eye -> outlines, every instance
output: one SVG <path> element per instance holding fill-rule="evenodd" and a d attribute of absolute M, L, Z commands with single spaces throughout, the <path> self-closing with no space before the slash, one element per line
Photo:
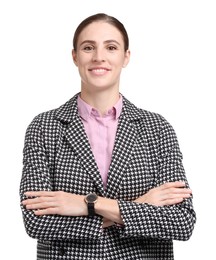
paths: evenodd
<path fill-rule="evenodd" d="M 117 50 L 117 47 L 113 45 L 109 45 L 107 48 L 108 50 L 113 51 Z"/>
<path fill-rule="evenodd" d="M 90 45 L 86 45 L 88 46 L 84 46 L 83 49 L 84 51 L 89 52 L 95 49 L 94 46 Z"/>

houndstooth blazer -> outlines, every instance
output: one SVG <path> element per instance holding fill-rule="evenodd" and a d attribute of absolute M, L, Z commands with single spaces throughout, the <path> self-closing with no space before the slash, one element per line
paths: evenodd
<path fill-rule="evenodd" d="M 118 200 L 120 211 L 124 222 L 123 226 L 115 225 L 102 229 L 102 216 L 88 217 L 84 216 L 76 217 L 55 215 L 35 216 L 31 210 L 27 210 L 21 205 L 26 231 L 30 237 L 37 239 L 37 260 L 54 260 L 58 259 L 77 260 L 101 260 L 116 259 L 129 260 L 158 259 L 169 260 L 174 259 L 173 250 L 173 240 L 188 240 L 192 234 L 196 218 L 192 203 L 192 198 L 186 199 L 180 204 L 170 206 L 158 207 L 146 204 L 138 204 L 132 201 L 152 188 L 167 182 L 181 180 L 188 184 L 182 162 L 182 155 L 180 151 L 176 135 L 172 127 L 161 115 L 137 108 L 123 96 L 123 109 L 119 121 L 111 164 L 109 169 L 107 189 L 103 189 L 103 183 L 82 123 L 78 114 L 77 103 L 78 93 L 66 103 L 57 109 L 42 113 L 35 117 L 27 129 L 25 139 L 23 162 L 23 171 L 20 186 L 21 201 L 25 199 L 24 192 L 34 190 L 45 190 L 62 191 L 85 195 L 93 191 L 101 196 Z"/>

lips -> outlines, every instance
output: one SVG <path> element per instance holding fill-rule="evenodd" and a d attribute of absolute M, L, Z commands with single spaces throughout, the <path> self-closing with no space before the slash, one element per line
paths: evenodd
<path fill-rule="evenodd" d="M 103 75 L 106 74 L 109 70 L 110 72 L 110 69 L 104 68 L 91 68 L 93 69 L 89 69 L 89 71 L 96 75 Z"/>

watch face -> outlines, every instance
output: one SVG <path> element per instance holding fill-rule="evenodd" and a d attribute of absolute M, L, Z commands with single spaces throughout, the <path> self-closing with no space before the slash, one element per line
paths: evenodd
<path fill-rule="evenodd" d="M 93 193 L 92 194 L 88 194 L 87 199 L 88 203 L 92 203 L 96 201 L 97 199 L 97 195 Z"/>

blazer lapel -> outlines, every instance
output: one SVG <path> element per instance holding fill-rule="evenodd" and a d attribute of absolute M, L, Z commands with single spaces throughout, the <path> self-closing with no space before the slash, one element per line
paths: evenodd
<path fill-rule="evenodd" d="M 79 158 L 81 163 L 83 164 L 83 166 L 88 173 L 92 176 L 92 180 L 94 181 L 97 188 L 100 191 L 101 195 L 104 191 L 103 186 L 102 179 L 100 174 L 93 154 L 91 150 L 89 142 L 85 133 L 84 128 L 80 119 L 77 116 L 77 119 L 73 121 L 73 122 L 65 132 L 65 136 L 68 141 L 71 145 L 74 150 L 74 151 Z"/>
<path fill-rule="evenodd" d="M 59 110 L 58 114 L 60 114 L 66 116 L 66 118 L 64 118 L 64 124 L 66 123 L 65 133 L 65 138 L 67 139 L 86 171 L 90 174 L 99 194 L 104 195 L 104 191 L 102 179 L 93 154 L 86 134 L 82 123 L 80 118 L 78 114 L 77 105 L 77 96 L 79 95 L 77 95 L 71 99 L 61 110 L 65 110 L 64 112 Z M 70 108 L 70 113 L 69 111 Z"/>

